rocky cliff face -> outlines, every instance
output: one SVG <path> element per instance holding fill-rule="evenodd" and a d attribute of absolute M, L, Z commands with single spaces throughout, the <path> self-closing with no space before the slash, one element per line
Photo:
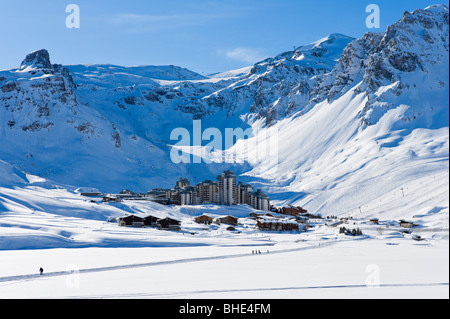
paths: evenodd
<path fill-rule="evenodd" d="M 371 125 L 377 122 L 381 116 L 394 106 L 401 104 L 409 105 L 408 114 L 401 118 L 406 122 L 417 119 L 423 116 L 427 116 L 427 124 L 421 123 L 426 127 L 433 127 L 433 122 L 442 127 L 441 116 L 448 117 L 448 107 L 445 103 L 448 92 L 448 57 L 449 53 L 448 12 L 448 6 L 438 5 L 430 7 L 425 10 L 417 10 L 411 13 L 405 12 L 403 18 L 396 23 L 388 27 L 385 33 L 368 33 L 360 39 L 354 41 L 345 48 L 341 57 L 332 72 L 325 77 L 314 95 L 325 97 L 330 101 L 342 95 L 352 87 L 358 85 L 357 92 L 366 92 L 368 99 L 366 106 L 360 115 L 362 126 Z M 434 107 L 427 105 L 421 105 L 421 100 L 428 104 L 432 101 L 436 101 Z"/>
<path fill-rule="evenodd" d="M 438 118 L 445 114 L 445 104 L 433 109 L 424 110 L 413 106 L 414 101 L 410 101 L 409 97 L 415 96 L 417 100 L 427 100 L 437 93 L 440 97 L 443 90 L 448 90 L 445 70 L 448 68 L 449 41 L 448 32 L 448 5 L 437 5 L 411 12 L 405 12 L 403 18 L 391 26 L 383 33 L 368 33 L 359 39 L 354 39 L 338 34 L 333 34 L 312 44 L 300 47 L 294 51 L 284 53 L 256 64 L 247 76 L 220 90 L 187 104 L 182 110 L 193 113 L 200 118 L 224 109 L 229 116 L 250 112 L 256 114 L 256 119 L 264 118 L 267 125 L 271 125 L 277 121 L 293 114 L 301 115 L 306 113 L 316 104 L 324 100 L 330 102 L 343 95 L 355 86 L 359 86 L 356 92 L 366 92 L 368 97 L 367 106 L 360 116 L 362 127 L 376 123 L 382 114 L 391 107 L 399 103 L 404 103 L 410 106 L 408 114 L 404 117 L 405 121 L 415 120 L 426 113 Z M 427 88 L 422 86 L 424 77 L 430 82 Z M 391 85 L 381 93 L 378 89 Z M 432 119 L 428 118 L 428 126 Z"/>
<path fill-rule="evenodd" d="M 20 67 L 17 71 L 2 72 L 0 86 L 0 101 L 10 129 L 19 129 L 25 131 L 39 131 L 45 129 L 47 130 L 54 126 L 56 117 L 60 117 L 61 113 L 75 117 L 77 112 L 78 102 L 77 97 L 75 93 L 76 87 L 67 69 L 60 65 L 51 65 L 48 52 L 45 50 L 39 50 L 29 54 L 23 61 Z"/>
<path fill-rule="evenodd" d="M 282 53 L 276 57 L 267 59 L 254 65 L 247 76 L 233 83 L 227 87 L 187 105 L 192 109 L 200 109 L 209 110 L 203 114 L 212 114 L 220 110 L 226 110 L 228 116 L 247 112 L 256 114 L 256 119 L 264 118 L 268 126 L 277 121 L 303 109 L 315 97 L 310 94 L 318 77 L 331 71 L 341 55 L 342 50 L 354 39 L 340 34 L 333 34 L 327 37 L 309 45 L 302 46 L 293 51 Z"/>
<path fill-rule="evenodd" d="M 50 70 L 54 69 L 50 62 L 50 57 L 48 51 L 43 49 L 44 50 L 41 50 L 35 51 L 27 55 L 26 57 L 21 64 L 19 71 L 31 71 L 35 69 L 42 70 Z"/>

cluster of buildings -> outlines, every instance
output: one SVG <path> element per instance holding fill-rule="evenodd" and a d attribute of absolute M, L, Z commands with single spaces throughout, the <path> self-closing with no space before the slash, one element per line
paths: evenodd
<path fill-rule="evenodd" d="M 225 205 L 230 205 L 247 204 L 255 209 L 268 211 L 270 208 L 270 198 L 260 190 L 254 190 L 253 186 L 249 184 L 243 184 L 242 182 L 236 183 L 236 174 L 228 170 L 216 177 L 217 181 L 206 180 L 200 183 L 195 186 L 191 186 L 189 180 L 181 178 L 177 181 L 174 189 L 167 191 L 167 195 L 172 201 L 177 202 L 181 205 L 190 205 L 210 203 Z"/>
<path fill-rule="evenodd" d="M 105 194 L 90 192 L 83 192 L 82 195 L 91 197 L 102 196 L 103 202 L 119 202 L 123 200 L 148 200 L 164 204 L 186 205 L 207 204 L 232 205 L 247 204 L 255 209 L 260 210 L 269 211 L 271 207 L 269 197 L 260 190 L 254 190 L 253 186 L 249 184 L 237 183 L 235 173 L 228 170 L 217 176 L 217 181 L 206 180 L 192 187 L 189 180 L 181 177 L 176 183 L 175 187 L 171 189 L 156 188 L 146 193 L 138 193 L 128 190 L 123 190 L 118 194 Z"/>
<path fill-rule="evenodd" d="M 118 219 L 118 225 L 121 226 L 144 227 L 149 226 L 158 228 L 164 230 L 181 230 L 181 221 L 176 220 L 168 217 L 164 218 L 158 218 L 150 215 L 142 218 L 134 215 L 129 215 Z"/>

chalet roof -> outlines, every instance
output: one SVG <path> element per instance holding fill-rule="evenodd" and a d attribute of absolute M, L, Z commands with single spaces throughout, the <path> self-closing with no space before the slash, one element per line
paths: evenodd
<path fill-rule="evenodd" d="M 159 222 L 163 221 L 164 222 L 173 223 L 177 223 L 177 224 L 181 223 L 180 221 L 167 217 L 166 218 L 158 219 Z"/>
<path fill-rule="evenodd" d="M 106 198 L 117 198 L 117 196 L 112 194 L 103 194 L 103 197 Z"/>
<path fill-rule="evenodd" d="M 264 219 L 260 219 L 257 221 L 263 224 L 265 223 L 270 224 L 298 224 L 295 220 L 289 219 L 285 219 L 267 218 L 262 218 Z"/>
<path fill-rule="evenodd" d="M 150 215 L 147 216 L 142 219 L 147 220 L 159 220 L 160 218 Z"/>
<path fill-rule="evenodd" d="M 208 218 L 213 219 L 215 218 L 207 214 L 203 214 L 201 215 L 196 217 L 196 219 L 199 218 L 206 218 L 204 217 Z"/>
<path fill-rule="evenodd" d="M 218 219 L 221 218 L 230 218 L 237 219 L 239 218 L 229 215 L 222 215 L 217 217 Z"/>
<path fill-rule="evenodd" d="M 132 221 L 142 221 L 145 219 L 134 215 L 129 215 L 124 217 L 119 218 L 119 220 Z"/>
<path fill-rule="evenodd" d="M 414 226 L 412 227 L 418 226 L 418 225 L 410 221 L 401 220 L 400 219 L 399 224 L 406 224 Z"/>

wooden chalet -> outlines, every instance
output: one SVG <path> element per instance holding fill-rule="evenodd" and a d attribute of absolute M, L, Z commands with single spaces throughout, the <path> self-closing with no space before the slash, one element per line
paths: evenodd
<path fill-rule="evenodd" d="M 260 213 L 252 212 L 249 214 L 249 218 L 254 219 L 258 219 L 267 217 L 274 218 L 279 218 L 268 212 L 266 213 Z"/>
<path fill-rule="evenodd" d="M 291 205 L 288 206 L 290 207 L 282 207 L 279 212 L 282 214 L 294 216 L 296 216 L 300 214 L 306 214 L 307 212 L 308 211 L 299 206 L 295 207 Z"/>
<path fill-rule="evenodd" d="M 316 215 L 308 213 L 305 213 L 303 214 L 300 215 L 303 216 L 310 218 L 308 219 L 323 219 L 321 215 Z"/>
<path fill-rule="evenodd" d="M 291 205 L 287 205 L 290 207 L 275 208 L 277 207 L 272 206 L 270 210 L 271 211 L 275 213 L 293 216 L 296 216 L 300 214 L 306 214 L 307 212 L 308 211 L 299 206 L 295 207 Z"/>
<path fill-rule="evenodd" d="M 408 221 L 402 220 L 400 220 L 399 223 L 400 227 L 409 228 L 417 227 L 418 225 Z"/>
<path fill-rule="evenodd" d="M 167 230 L 181 230 L 181 222 L 177 220 L 167 217 L 168 218 L 159 219 L 157 222 L 157 224 L 160 229 Z"/>
<path fill-rule="evenodd" d="M 259 214 L 255 212 L 251 212 L 249 215 L 249 218 L 253 219 L 257 219 L 259 216 L 262 216 L 262 214 Z"/>
<path fill-rule="evenodd" d="M 157 227 L 157 223 L 160 218 L 158 218 L 150 215 L 145 217 L 144 216 L 143 223 L 144 221 L 144 226 L 150 226 Z"/>
<path fill-rule="evenodd" d="M 208 224 L 212 224 L 214 220 L 211 216 L 206 215 L 203 215 L 199 216 L 194 219 L 196 223 L 210 225 Z"/>
<path fill-rule="evenodd" d="M 301 215 L 297 215 L 296 217 L 295 215 L 295 220 L 300 223 L 304 224 L 308 222 L 309 218 L 307 216 Z"/>
<path fill-rule="evenodd" d="M 229 215 L 227 216 L 223 216 L 216 218 L 216 223 L 221 224 L 233 225 L 237 225 L 238 221 L 238 218 Z"/>
<path fill-rule="evenodd" d="M 299 231 L 299 225 L 297 222 L 285 220 L 267 219 L 259 219 L 257 222 L 256 227 L 261 230 L 266 231 Z"/>
<path fill-rule="evenodd" d="M 102 193 L 98 192 L 81 192 L 80 194 L 81 196 L 90 197 L 101 197 L 102 195 Z"/>
<path fill-rule="evenodd" d="M 144 219 L 140 217 L 133 215 L 128 215 L 130 216 L 123 217 L 118 219 L 118 222 L 119 226 L 126 226 L 139 227 L 143 227 L 144 225 Z"/>
<path fill-rule="evenodd" d="M 121 199 L 116 196 L 110 194 L 106 194 L 102 196 L 102 202 L 121 202 Z"/>

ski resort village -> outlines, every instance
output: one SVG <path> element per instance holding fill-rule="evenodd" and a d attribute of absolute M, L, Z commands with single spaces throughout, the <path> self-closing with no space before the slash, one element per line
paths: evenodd
<path fill-rule="evenodd" d="M 104 201 L 119 201 L 123 199 L 136 200 L 148 200 L 157 202 L 163 204 L 190 205 L 215 203 L 221 205 L 226 205 L 247 204 L 255 209 L 268 211 L 270 207 L 270 198 L 260 190 L 253 191 L 253 187 L 249 184 L 244 184 L 240 181 L 236 186 L 236 174 L 228 170 L 217 177 L 217 182 L 206 180 L 194 186 L 190 186 L 190 181 L 184 178 L 180 178 L 173 189 L 164 189 L 158 188 L 148 192 L 146 194 L 136 193 L 130 190 L 123 190 L 118 194 L 107 194 L 102 196 Z M 79 189 L 78 191 L 85 196 L 98 196 L 102 194 L 96 190 L 85 190 Z"/>
<path fill-rule="evenodd" d="M 249 213 L 249 218 L 258 219 L 257 228 L 267 230 L 299 230 L 299 226 L 296 220 L 286 220 L 287 216 L 295 217 L 299 215 L 298 220 L 302 222 L 308 219 L 307 211 L 299 207 L 281 208 L 281 215 L 276 208 L 270 205 L 270 198 L 260 190 L 253 191 L 253 187 L 249 184 L 237 183 L 235 173 L 228 170 L 217 176 L 217 181 L 206 180 L 194 186 L 190 186 L 190 181 L 185 178 L 180 178 L 173 189 L 164 189 L 158 188 L 146 193 L 136 193 L 130 190 L 123 190 L 118 194 L 103 194 L 95 189 L 80 189 L 75 190 L 83 197 L 101 197 L 102 202 L 110 203 L 128 201 L 149 201 L 164 205 L 194 206 L 211 204 L 216 205 L 223 214 L 227 214 L 227 206 L 236 205 L 245 205 L 256 210 Z M 158 218 L 154 216 L 141 217 L 133 215 L 118 218 L 118 225 L 123 226 L 143 227 L 148 226 L 157 227 L 161 229 L 181 230 L 181 222 L 170 218 Z M 227 215 L 214 217 L 205 214 L 194 218 L 196 223 L 209 225 L 214 223 L 232 225 L 226 230 L 235 230 L 234 226 L 238 225 L 238 217 Z M 278 218 L 269 220 L 276 214 Z M 266 219 L 260 222 L 261 217 Z M 95 199 L 90 201 L 96 203 Z"/>
<path fill-rule="evenodd" d="M 217 181 L 206 180 L 194 186 L 190 186 L 190 181 L 185 178 L 180 178 L 172 189 L 165 189 L 157 188 L 145 193 L 136 193 L 130 190 L 123 190 L 118 194 L 103 194 L 95 189 L 80 188 L 75 191 L 84 197 L 91 198 L 90 202 L 101 204 L 107 203 L 140 202 L 140 203 L 151 202 L 166 206 L 166 210 L 171 208 L 175 211 L 175 206 L 184 206 L 184 210 L 189 211 L 192 218 L 183 221 L 183 225 L 192 225 L 192 222 L 205 225 L 201 230 L 217 230 L 219 225 L 223 225 L 222 229 L 233 232 L 241 232 L 237 226 L 244 226 L 244 228 L 254 228 L 261 231 L 278 232 L 305 232 L 312 228 L 320 226 L 328 226 L 335 229 L 339 229 L 339 234 L 358 236 L 363 235 L 359 225 L 366 227 L 373 225 L 380 225 L 379 218 L 373 218 L 357 222 L 351 217 L 339 217 L 331 215 L 312 214 L 299 206 L 277 207 L 270 205 L 270 198 L 260 190 L 253 191 L 252 185 L 237 181 L 235 172 L 228 170 L 217 176 Z M 128 214 L 118 218 L 111 218 L 108 222 L 116 222 L 118 226 L 135 227 L 151 227 L 163 230 L 182 231 L 182 221 L 172 218 L 141 214 Z M 403 234 L 411 234 L 411 229 L 420 225 L 402 219 L 397 222 L 390 221 L 380 223 L 386 228 L 397 229 Z M 214 207 L 214 212 L 199 215 L 193 212 L 202 212 L 206 207 Z M 425 240 L 419 235 L 415 234 L 411 238 L 417 241 Z M 383 226 L 374 227 L 382 231 Z M 189 233 L 195 236 L 195 231 Z"/>

